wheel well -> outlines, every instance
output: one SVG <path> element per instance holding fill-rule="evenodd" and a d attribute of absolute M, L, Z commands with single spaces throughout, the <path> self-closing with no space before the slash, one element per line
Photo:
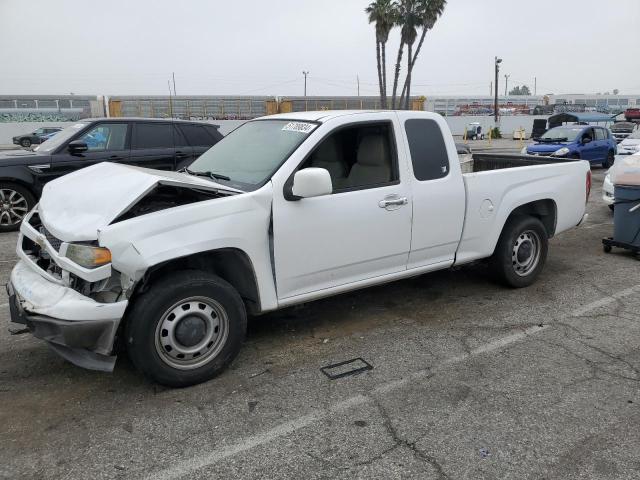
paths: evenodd
<path fill-rule="evenodd" d="M 7 184 L 13 184 L 18 185 L 24 188 L 31 193 L 31 194 L 37 203 L 40 196 L 36 194 L 31 185 L 17 178 L 0 178 L 0 184 L 4 183 Z"/>
<path fill-rule="evenodd" d="M 520 206 L 513 210 L 507 219 L 504 225 L 512 218 L 516 216 L 532 216 L 538 218 L 543 224 L 550 239 L 555 234 L 557 215 L 557 208 L 555 202 L 550 199 L 544 199 L 531 202 Z"/>
<path fill-rule="evenodd" d="M 134 292 L 134 296 L 147 290 L 154 281 L 159 278 L 179 270 L 199 270 L 213 273 L 226 281 L 234 287 L 242 298 L 248 312 L 254 314 L 260 312 L 260 305 L 259 292 L 253 267 L 250 259 L 246 253 L 238 249 L 232 248 L 222 249 L 198 253 L 174 259 L 152 267 L 147 271 Z"/>

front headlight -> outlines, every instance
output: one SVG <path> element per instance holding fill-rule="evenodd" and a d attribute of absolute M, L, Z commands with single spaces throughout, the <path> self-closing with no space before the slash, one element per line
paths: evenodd
<path fill-rule="evenodd" d="M 527 149 L 527 147 L 526 146 L 522 148 L 520 154 L 522 155 L 524 155 L 528 154 Z"/>
<path fill-rule="evenodd" d="M 95 268 L 107 264 L 111 262 L 111 252 L 107 248 L 76 244 L 69 244 L 67 248 L 65 256 L 82 267 L 89 268 Z"/>
<path fill-rule="evenodd" d="M 552 153 L 552 156 L 554 156 L 558 157 L 567 155 L 570 151 L 570 149 L 566 147 L 563 147 L 559 149 Z"/>

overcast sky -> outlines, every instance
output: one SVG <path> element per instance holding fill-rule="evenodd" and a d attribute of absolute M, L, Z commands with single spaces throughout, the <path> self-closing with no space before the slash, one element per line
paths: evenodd
<path fill-rule="evenodd" d="M 356 75 L 360 76 L 362 94 L 377 94 L 374 27 L 368 24 L 364 9 L 369 2 L 356 0 L 71 0 L 0 0 L 0 94 L 167 94 L 167 81 L 175 71 L 178 94 L 303 95 L 303 70 L 309 70 L 308 95 L 356 95 Z M 413 74 L 413 94 L 488 94 L 495 54 L 503 58 L 500 82 L 503 86 L 505 72 L 510 75 L 509 85 L 527 83 L 533 92 L 533 78 L 537 77 L 538 93 L 595 93 L 619 89 L 621 93 L 640 93 L 640 62 L 638 58 L 640 15 L 640 0 L 449 0 L 445 12 L 429 35 Z M 388 70 L 390 79 L 397 50 L 397 29 L 387 47 Z"/>

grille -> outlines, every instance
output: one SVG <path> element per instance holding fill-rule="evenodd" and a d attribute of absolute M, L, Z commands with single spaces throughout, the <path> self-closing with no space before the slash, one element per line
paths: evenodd
<path fill-rule="evenodd" d="M 40 233 L 44 235 L 52 247 L 57 251 L 59 251 L 62 241 L 49 232 L 44 226 L 40 226 Z"/>

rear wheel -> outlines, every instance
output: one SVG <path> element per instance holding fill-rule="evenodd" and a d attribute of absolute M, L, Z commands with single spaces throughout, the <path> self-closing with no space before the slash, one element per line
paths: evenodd
<path fill-rule="evenodd" d="M 615 160 L 615 156 L 613 152 L 611 151 L 608 152 L 607 158 L 602 164 L 603 168 L 609 168 L 612 166 L 613 166 Z"/>
<path fill-rule="evenodd" d="M 200 383 L 209 380 L 224 370 L 238 354 L 246 331 L 246 314 L 243 302 L 236 290 L 224 280 L 212 274 L 195 270 L 186 270 L 163 278 L 151 285 L 148 291 L 139 296 L 127 316 L 126 333 L 127 351 L 135 366 L 146 376 L 158 383 L 173 387 L 183 387 Z"/>
<path fill-rule="evenodd" d="M 0 232 L 14 231 L 18 229 L 25 215 L 32 209 L 35 204 L 35 200 L 32 194 L 25 188 L 17 184 L 5 183 L 0 183 Z"/>
<path fill-rule="evenodd" d="M 22 147 L 27 148 L 31 147 L 32 143 L 30 139 L 28 138 L 23 138 L 20 143 Z"/>
<path fill-rule="evenodd" d="M 527 216 L 519 216 L 509 219 L 503 230 L 493 255 L 490 260 L 490 264 L 495 277 L 502 283 L 515 288 L 521 288 L 533 284 L 542 270 L 546 261 L 548 249 L 548 235 L 544 226 L 538 218 Z"/>

